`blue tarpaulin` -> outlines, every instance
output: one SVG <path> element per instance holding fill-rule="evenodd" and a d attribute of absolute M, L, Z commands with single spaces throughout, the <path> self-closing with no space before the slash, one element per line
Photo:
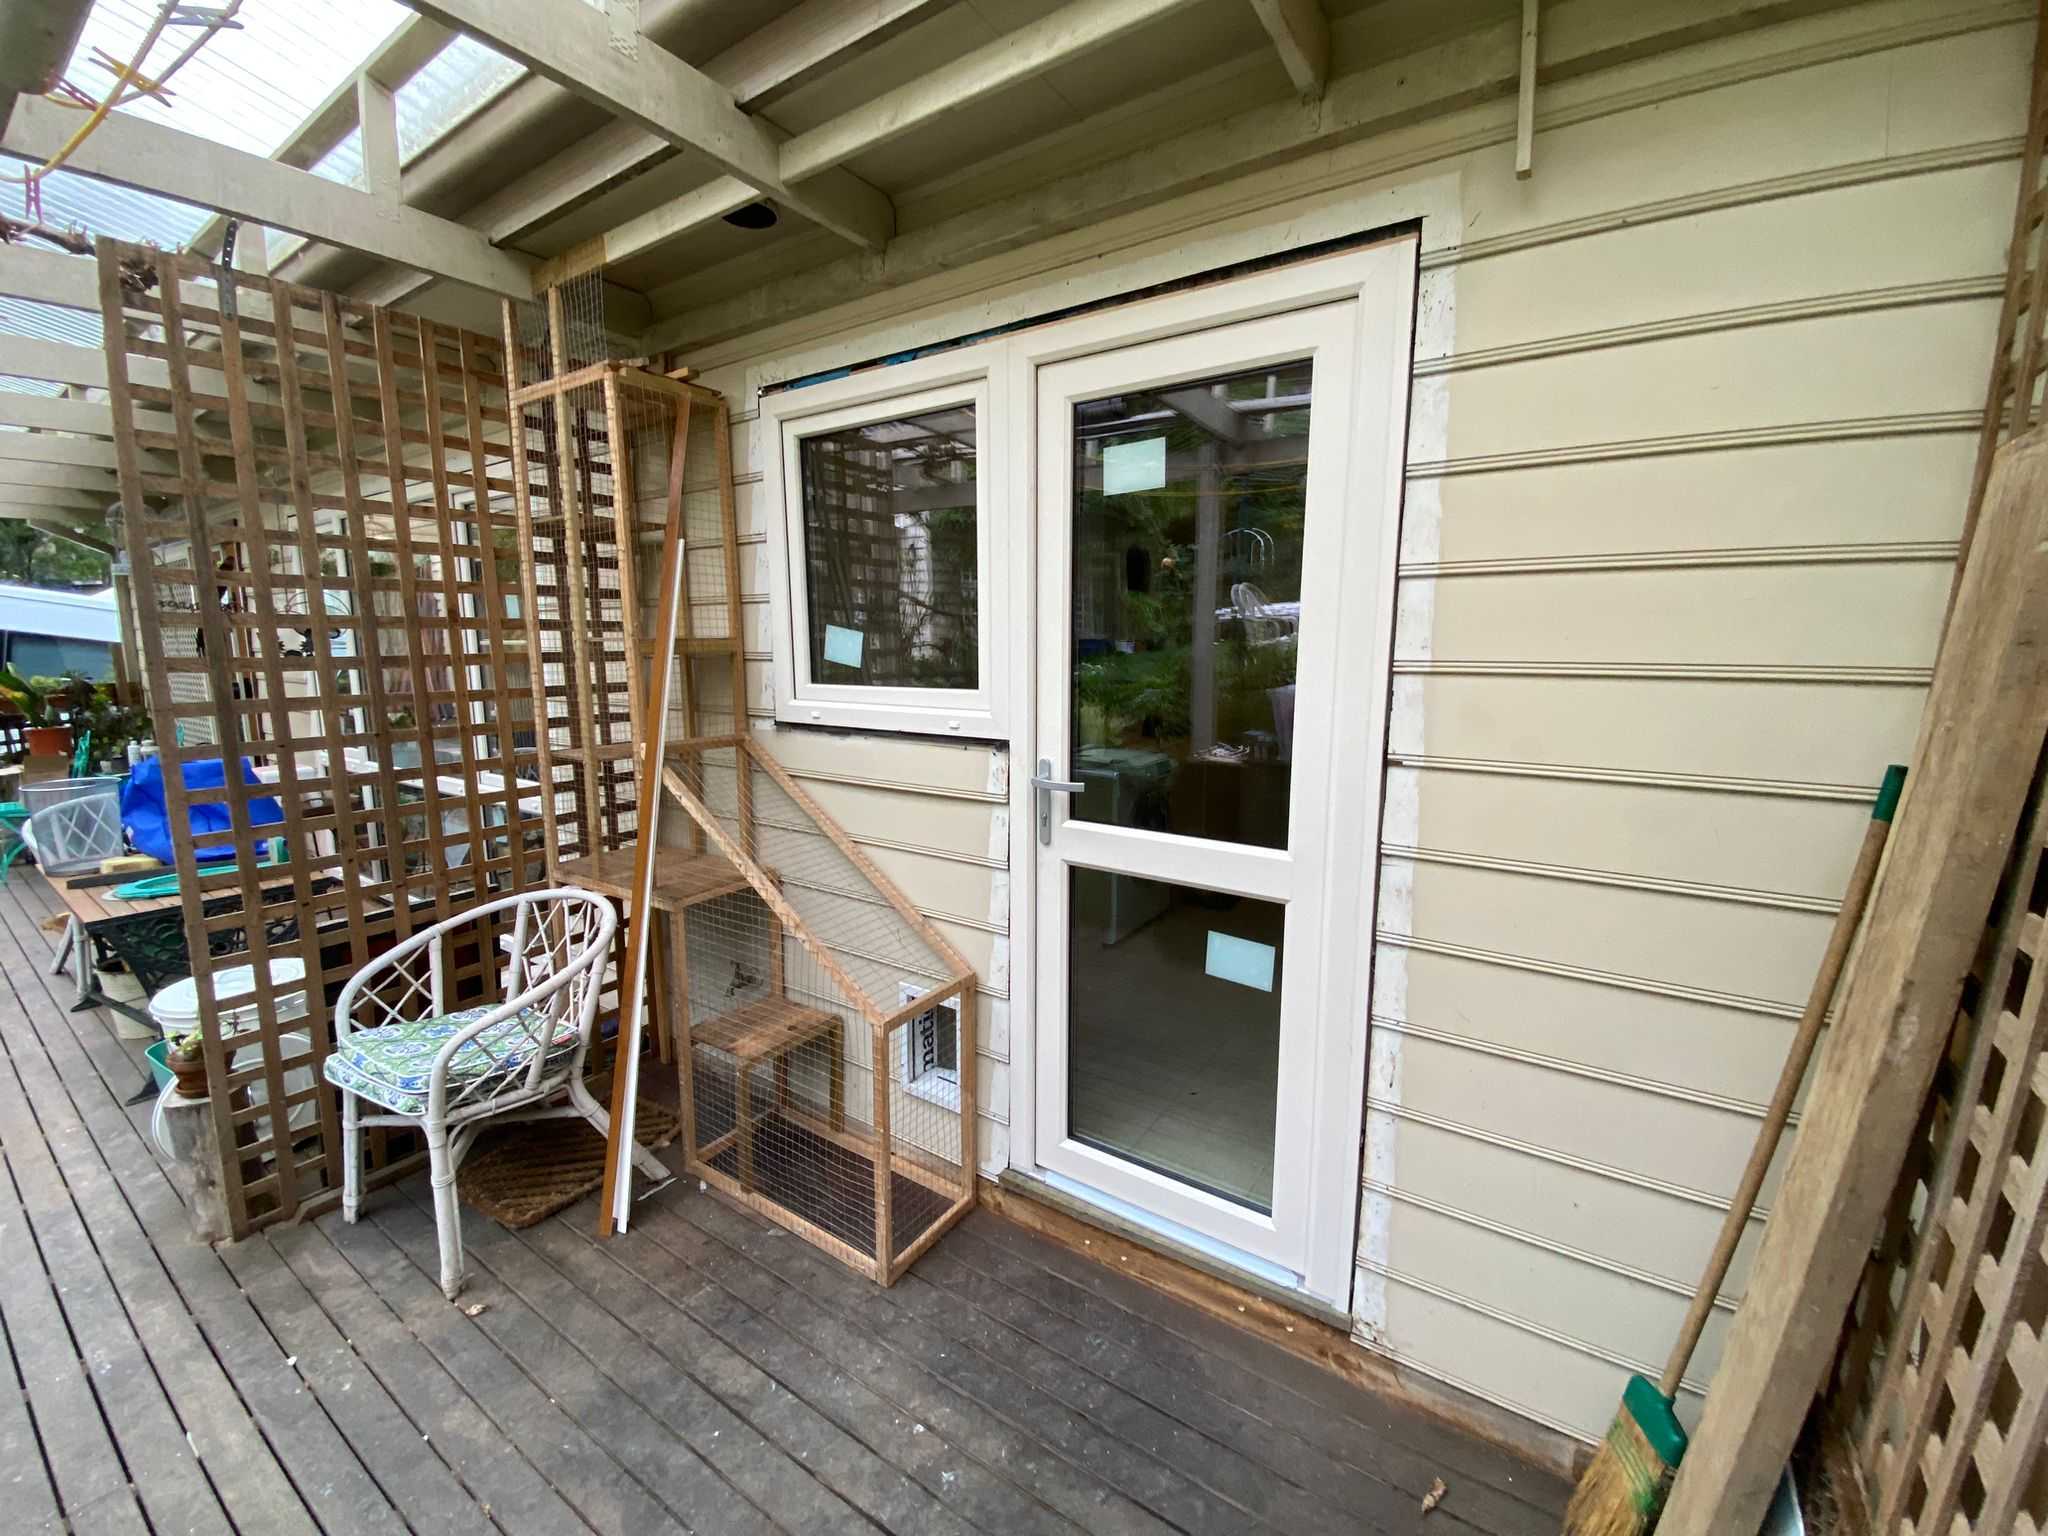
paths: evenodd
<path fill-rule="evenodd" d="M 130 844 L 138 851 L 171 865 L 176 859 L 165 799 L 161 759 L 151 756 L 136 767 L 121 791 L 121 815 Z M 193 835 L 231 830 L 230 806 L 223 802 L 193 805 L 188 808 L 189 829 Z M 187 793 L 221 787 L 225 781 L 222 759 L 201 759 L 183 764 L 183 784 Z M 248 803 L 250 823 L 256 827 L 283 822 L 282 807 L 274 796 L 252 796 Z M 220 843 L 194 848 L 194 857 L 201 862 L 232 859 L 237 851 L 230 843 Z M 261 783 L 248 759 L 238 759 L 243 784 L 255 786 Z"/>

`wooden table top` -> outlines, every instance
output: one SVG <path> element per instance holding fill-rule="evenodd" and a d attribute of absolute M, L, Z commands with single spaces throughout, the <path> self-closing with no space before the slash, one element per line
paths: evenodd
<path fill-rule="evenodd" d="M 656 849 L 653 900 L 657 910 L 678 911 L 697 903 L 750 888 L 746 879 L 721 853 L 697 852 L 683 848 Z M 620 847 L 559 864 L 557 874 L 562 881 L 625 901 L 632 897 L 636 848 Z"/>

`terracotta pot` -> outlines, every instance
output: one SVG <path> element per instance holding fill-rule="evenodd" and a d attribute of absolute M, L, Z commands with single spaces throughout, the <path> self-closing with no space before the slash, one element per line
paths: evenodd
<path fill-rule="evenodd" d="M 177 1095 L 195 1099 L 208 1097 L 207 1068 L 204 1056 L 185 1057 L 173 1051 L 166 1053 L 166 1064 L 174 1075 Z"/>
<path fill-rule="evenodd" d="M 67 756 L 73 751 L 74 739 L 70 726 L 44 727 L 28 727 L 25 733 L 27 753 L 32 756 Z"/>

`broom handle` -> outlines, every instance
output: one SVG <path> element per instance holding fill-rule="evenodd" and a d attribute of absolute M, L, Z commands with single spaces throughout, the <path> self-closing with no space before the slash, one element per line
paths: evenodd
<path fill-rule="evenodd" d="M 1905 775 L 1905 768 L 1893 764 L 1887 771 L 1825 951 L 1768 1110 L 1658 1387 L 1667 1401 L 1673 1398 L 1721 1289 L 1804 1077 L 1863 913 L 1882 856 Z"/>

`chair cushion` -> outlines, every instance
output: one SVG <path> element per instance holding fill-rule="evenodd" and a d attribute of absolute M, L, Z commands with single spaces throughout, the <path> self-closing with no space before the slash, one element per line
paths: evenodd
<path fill-rule="evenodd" d="M 327 1082 L 400 1114 L 418 1116 L 426 1114 L 434 1060 L 448 1039 L 489 1012 L 489 1007 L 477 1007 L 411 1022 L 398 1022 L 351 1033 L 322 1064 Z M 545 1025 L 544 1012 L 530 1008 L 487 1029 L 458 1048 L 448 1064 L 449 1102 L 470 1102 L 489 1097 L 503 1086 L 491 1080 L 517 1076 L 529 1064 L 536 1042 L 532 1033 Z M 549 1039 L 545 1072 L 566 1066 L 580 1035 L 573 1017 L 558 1020 Z"/>

